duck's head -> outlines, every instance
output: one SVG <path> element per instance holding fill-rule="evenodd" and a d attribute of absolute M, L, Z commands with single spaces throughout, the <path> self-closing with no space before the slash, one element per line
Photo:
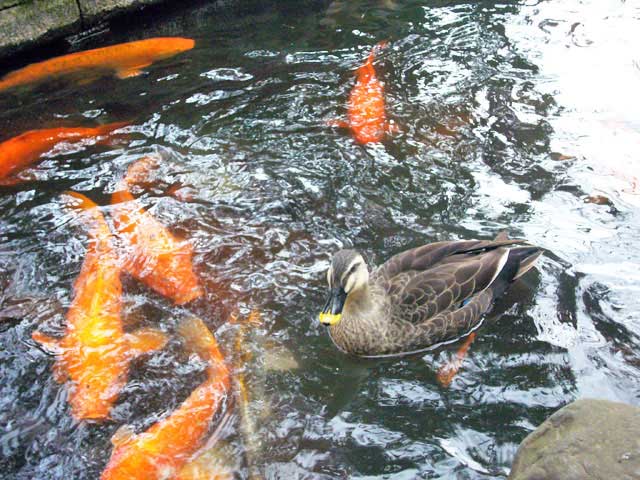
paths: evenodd
<path fill-rule="evenodd" d="M 365 262 L 362 256 L 354 250 L 340 250 L 333 255 L 330 267 L 327 272 L 327 280 L 330 291 L 328 299 L 319 316 L 319 321 L 326 326 L 336 325 L 340 322 L 343 309 L 348 298 L 350 298 L 365 290 L 369 281 L 369 273 Z"/>

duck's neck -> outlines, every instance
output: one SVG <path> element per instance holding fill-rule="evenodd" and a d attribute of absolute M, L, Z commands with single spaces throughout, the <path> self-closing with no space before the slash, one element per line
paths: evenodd
<path fill-rule="evenodd" d="M 353 314 L 360 314 L 369 313 L 373 308 L 373 303 L 370 290 L 368 283 L 365 287 L 351 293 L 346 300 L 344 309 L 344 313 L 348 318 L 350 313 Z"/>
<path fill-rule="evenodd" d="M 378 306 L 372 297 L 370 288 L 368 286 L 355 292 L 350 293 L 345 304 L 340 322 L 330 328 L 330 332 L 332 340 L 339 349 L 348 353 L 357 354 L 362 354 L 366 352 L 370 334 L 375 331 L 372 324 L 374 324 L 377 317 Z"/>

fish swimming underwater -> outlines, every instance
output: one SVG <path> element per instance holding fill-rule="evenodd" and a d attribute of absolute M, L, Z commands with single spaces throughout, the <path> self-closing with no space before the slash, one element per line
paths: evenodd
<path fill-rule="evenodd" d="M 107 142 L 108 138 L 102 138 L 127 125 L 123 122 L 108 124 L 93 128 L 70 128 L 64 127 L 29 131 L 0 143 L 0 184 L 9 185 L 21 182 L 15 175 L 38 161 L 42 155 L 50 150 L 60 142 L 77 142 L 85 139 L 96 138 L 99 143 Z"/>
<path fill-rule="evenodd" d="M 104 75 L 115 73 L 119 78 L 126 78 L 142 73 L 142 69 L 157 61 L 168 58 L 193 48 L 196 42 L 192 39 L 176 37 L 160 37 L 114 45 L 91 50 L 83 51 L 57 57 L 33 64 L 9 73 L 0 80 L 0 91 L 22 85 L 35 83 L 52 78 L 83 74 L 82 81 L 86 82 Z"/>
<path fill-rule="evenodd" d="M 150 191 L 157 195 L 161 195 L 170 196 L 181 202 L 193 202 L 196 195 L 195 190 L 193 186 L 184 184 L 174 178 L 171 172 L 163 171 L 163 169 L 168 170 L 167 164 L 162 156 L 158 155 L 150 155 L 138 159 L 134 164 L 129 167 L 126 178 L 129 190 L 135 193 L 135 190 L 143 190 Z"/>
<path fill-rule="evenodd" d="M 255 328 L 263 326 L 262 314 L 257 310 L 252 310 L 249 315 L 244 321 L 240 321 L 236 315 L 232 316 L 231 323 L 239 324 L 234 346 L 235 359 L 234 378 L 237 394 L 237 404 L 240 420 L 240 431 L 242 435 L 247 466 L 247 480 L 256 480 L 262 478 L 257 466 L 258 457 L 262 447 L 261 440 L 256 432 L 258 431 L 255 416 L 251 410 L 250 405 L 252 400 L 244 369 L 251 361 L 253 356 L 249 347 L 245 343 L 251 326 Z"/>
<path fill-rule="evenodd" d="M 156 423 L 143 433 L 133 434 L 128 427 L 122 427 L 117 431 L 112 440 L 114 447 L 111 457 L 101 476 L 101 480 L 130 480 L 141 479 L 150 480 L 174 478 L 182 468 L 198 450 L 205 438 L 213 418 L 229 394 L 231 383 L 231 377 L 223 356 L 213 335 L 200 319 L 191 318 L 182 322 L 178 330 L 187 342 L 202 359 L 208 362 L 207 379 L 191 393 L 189 397 L 168 417 Z"/>
<path fill-rule="evenodd" d="M 332 126 L 350 129 L 356 141 L 362 144 L 381 141 L 386 133 L 397 130 L 396 125 L 386 120 L 384 90 L 383 84 L 377 78 L 373 64 L 376 51 L 385 46 L 387 42 L 381 42 L 372 48 L 367 60 L 356 72 L 356 83 L 349 96 L 347 121 L 333 121 L 328 123 Z"/>
<path fill-rule="evenodd" d="M 125 178 L 119 185 L 119 190 L 112 194 L 112 219 L 123 245 L 124 270 L 155 291 L 171 299 L 178 305 L 186 303 L 203 295 L 204 291 L 193 269 L 193 248 L 190 242 L 179 239 L 142 207 L 129 191 L 130 175 L 139 176 L 139 168 L 136 161 L 130 168 Z M 140 161 L 147 162 L 147 156 Z"/>
<path fill-rule="evenodd" d="M 162 333 L 148 329 L 141 330 L 134 334 L 125 333 L 121 319 L 121 300 L 120 265 L 112 244 L 112 235 L 104 218 L 97 205 L 83 195 L 70 193 L 77 203 L 76 208 L 83 210 L 90 226 L 87 252 L 79 275 L 74 283 L 74 296 L 67 314 L 67 324 L 65 336 L 58 341 L 35 330 L 31 337 L 57 356 L 53 371 L 57 381 L 61 383 L 69 379 L 71 385 L 69 395 L 73 416 L 80 420 L 102 420 L 107 419 L 111 408 L 127 379 L 129 363 L 136 355 L 162 348 L 166 342 L 166 338 Z"/>

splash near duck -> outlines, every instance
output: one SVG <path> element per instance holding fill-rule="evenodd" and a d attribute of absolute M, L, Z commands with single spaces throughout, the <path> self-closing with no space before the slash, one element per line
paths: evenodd
<path fill-rule="evenodd" d="M 164 347 L 166 339 L 162 333 L 151 330 L 142 330 L 134 334 L 124 333 L 121 319 L 122 291 L 120 280 L 120 265 L 112 244 L 111 232 L 97 205 L 84 196 L 76 193 L 68 193 L 76 203 L 75 208 L 82 210 L 90 226 L 87 252 L 79 275 L 74 285 L 74 297 L 66 316 L 67 324 L 65 336 L 59 341 L 36 331 L 31 337 L 57 356 L 53 371 L 57 381 L 61 383 L 69 380 L 71 385 L 69 399 L 74 417 L 79 420 L 107 420 L 111 408 L 126 381 L 130 361 L 137 355 Z"/>
<path fill-rule="evenodd" d="M 140 165 L 137 161 L 130 168 L 125 178 L 119 185 L 119 190 L 113 193 L 112 197 L 114 225 L 123 244 L 124 270 L 153 290 L 170 299 L 179 305 L 189 302 L 203 295 L 204 291 L 193 269 L 193 248 L 190 242 L 177 238 L 138 203 L 128 189 L 133 178 L 139 179 L 140 173 Z M 145 166 L 150 163 L 149 157 L 145 157 L 139 161 Z"/>
<path fill-rule="evenodd" d="M 131 42 L 74 53 L 32 64 L 4 76 L 0 81 L 0 91 L 23 85 L 37 83 L 48 79 L 76 75 L 83 75 L 82 80 L 84 82 L 109 74 L 114 74 L 120 78 L 127 78 L 141 74 L 143 69 L 160 60 L 166 59 L 193 48 L 196 44 L 193 39 L 177 37 L 161 37 Z"/>
<path fill-rule="evenodd" d="M 5 141 L 0 144 L 0 184 L 9 185 L 22 182 L 16 175 L 35 163 L 47 152 L 62 142 L 77 142 L 88 139 L 95 139 L 102 143 L 109 141 L 107 137 L 117 130 L 127 125 L 124 121 L 91 128 L 68 128 L 64 127 L 29 131 Z"/>
<path fill-rule="evenodd" d="M 186 465 L 202 444 L 216 413 L 221 407 L 230 392 L 231 376 L 214 336 L 200 319 L 191 318 L 180 324 L 179 331 L 185 341 L 202 359 L 208 362 L 207 379 L 191 393 L 181 406 L 168 417 L 152 426 L 145 432 L 135 435 L 125 426 L 117 431 L 112 440 L 114 447 L 110 460 L 102 474 L 101 480 L 130 480 L 141 479 L 150 480 L 172 478 Z"/>
<path fill-rule="evenodd" d="M 373 63 L 377 51 L 386 46 L 386 42 L 381 42 L 372 48 L 367 60 L 356 72 L 356 83 L 351 92 L 348 103 L 348 112 L 347 121 L 333 121 L 328 123 L 333 126 L 350 129 L 357 142 L 364 144 L 381 141 L 386 133 L 397 130 L 395 125 L 387 121 L 385 110 L 384 90 L 383 83 L 378 80 Z"/>

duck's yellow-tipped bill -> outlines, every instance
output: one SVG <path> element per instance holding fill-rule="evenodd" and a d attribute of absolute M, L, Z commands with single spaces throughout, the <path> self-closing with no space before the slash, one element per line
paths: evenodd
<path fill-rule="evenodd" d="M 341 314 L 322 313 L 320 313 L 319 318 L 320 323 L 324 325 L 329 326 L 337 324 L 340 320 L 341 316 Z"/>
<path fill-rule="evenodd" d="M 346 299 L 347 295 L 342 287 L 339 287 L 331 289 L 328 299 L 319 316 L 319 321 L 326 326 L 336 325 L 341 320 L 342 312 Z"/>

